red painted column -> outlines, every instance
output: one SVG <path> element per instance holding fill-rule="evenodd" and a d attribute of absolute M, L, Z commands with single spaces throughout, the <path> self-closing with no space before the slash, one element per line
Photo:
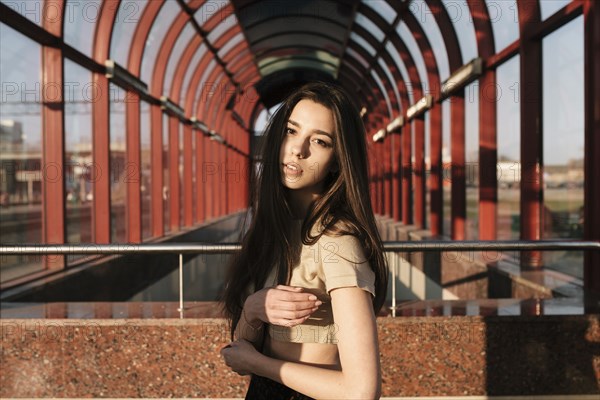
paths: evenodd
<path fill-rule="evenodd" d="M 196 136 L 196 147 L 195 151 L 196 173 L 196 222 L 201 223 L 205 221 L 206 217 L 206 213 L 205 204 L 206 194 L 204 178 L 205 148 L 205 136 L 200 130 L 194 130 L 193 132 Z"/>
<path fill-rule="evenodd" d="M 402 168 L 401 172 L 402 178 L 402 202 L 403 206 L 402 213 L 402 222 L 406 225 L 413 225 L 413 209 L 412 192 L 413 188 L 412 181 L 412 161 L 411 163 L 412 149 L 411 126 L 413 122 L 412 121 L 402 128 L 403 133 L 402 148 Z"/>
<path fill-rule="evenodd" d="M 414 199 L 415 218 L 414 222 L 418 227 L 423 228 L 425 220 L 425 196 L 424 145 L 424 138 L 425 134 L 423 117 L 420 117 L 413 120 L 415 135 L 415 146 L 414 179 L 414 192 L 415 196 Z"/>
<path fill-rule="evenodd" d="M 163 174 L 163 146 L 162 129 L 163 131 L 162 112 L 160 106 L 152 104 L 150 108 L 151 124 L 150 126 L 151 134 L 151 206 L 152 236 L 158 238 L 164 236 L 164 210 L 163 187 L 164 183 Z"/>
<path fill-rule="evenodd" d="M 455 240 L 465 240 L 466 206 L 466 190 L 465 167 L 465 114 L 464 97 L 460 95 L 450 97 L 451 117 L 451 177 L 452 181 L 451 192 L 451 213 L 452 217 L 451 230 L 451 237 Z"/>
<path fill-rule="evenodd" d="M 479 110 L 479 128 L 480 132 L 479 145 L 479 238 L 482 240 L 495 240 L 497 236 L 497 199 L 497 131 L 496 86 L 496 70 L 487 70 L 480 79 Z"/>
<path fill-rule="evenodd" d="M 521 44 L 520 50 L 521 116 L 521 199 L 520 205 L 521 221 L 520 227 L 521 233 L 521 240 L 541 240 L 543 202 L 542 179 L 542 141 L 543 129 L 542 124 L 543 118 L 542 75 L 542 48 L 540 38 L 533 38 L 533 33 L 539 24 L 540 18 L 539 1 L 524 0 L 518 3 Z M 542 266 L 541 252 L 521 252 L 521 266 L 525 268 L 537 268 Z"/>
<path fill-rule="evenodd" d="M 180 193 L 179 160 L 179 121 L 176 117 L 168 116 L 169 132 L 169 176 L 170 208 L 170 225 L 172 233 L 179 231 L 180 225 L 181 200 Z"/>
<path fill-rule="evenodd" d="M 442 115 L 441 117 L 442 104 L 438 103 L 429 111 L 430 121 L 430 174 L 429 178 L 430 200 L 430 224 L 429 228 L 433 236 L 437 236 L 442 235 L 443 227 L 443 198 L 442 185 L 443 181 L 442 172 Z"/>
<path fill-rule="evenodd" d="M 600 194 L 600 184 L 597 177 L 600 170 L 600 40 L 600 4 L 596 1 L 586 0 L 584 4 L 585 74 L 585 151 L 584 166 L 585 170 L 584 211 L 584 239 L 600 241 L 600 209 L 597 205 Z M 587 297 L 591 292 L 600 293 L 600 251 L 593 252 L 589 251 L 584 253 L 584 286 Z"/>
<path fill-rule="evenodd" d="M 141 180 L 141 159 L 140 116 L 140 98 L 138 94 L 131 91 L 127 91 L 126 112 L 126 154 L 128 170 L 133 171 L 134 176 L 130 176 L 126 179 L 127 195 L 127 201 L 125 209 L 127 222 L 127 238 L 130 243 L 141 243 L 141 196 L 140 192 Z"/>
<path fill-rule="evenodd" d="M 183 126 L 184 132 L 184 142 L 183 146 L 184 156 L 183 192 L 184 200 L 184 225 L 190 228 L 193 224 L 193 173 L 192 169 L 193 163 L 193 143 L 192 136 L 194 133 L 191 125 L 187 124 Z"/>
<path fill-rule="evenodd" d="M 42 242 L 50 244 L 65 244 L 65 210 L 64 165 L 64 100 L 62 90 L 63 84 L 64 66 L 61 48 L 42 46 L 42 77 L 45 90 L 41 90 L 42 102 L 42 131 L 43 148 L 41 169 L 43 173 L 41 181 L 42 187 Z M 65 267 L 65 256 L 45 256 L 43 259 L 44 269 L 61 269 Z M 44 18 L 44 28 L 58 36 L 62 36 L 62 14 L 54 21 L 50 18 Z M 47 1 L 44 5 L 44 11 L 47 11 Z M 55 3 L 54 6 L 62 6 Z"/>
<path fill-rule="evenodd" d="M 92 222 L 95 242 L 105 244 L 110 242 L 110 207 L 111 203 L 110 192 L 110 141 L 109 128 L 110 124 L 109 97 L 109 83 L 105 73 L 93 72 L 92 77 L 97 97 L 92 104 L 93 154 L 93 159 L 95 170 L 98 174 L 93 186 L 93 201 Z M 96 24 L 93 41 L 93 59 L 102 65 L 109 56 L 109 47 L 111 35 L 118 7 L 116 1 L 105 1 L 102 5 L 98 20 Z"/>
<path fill-rule="evenodd" d="M 402 217 L 402 200 L 401 196 L 402 192 L 401 177 L 401 149 L 402 135 L 401 137 L 402 128 L 400 128 L 390 136 L 392 151 L 392 165 L 391 169 L 392 177 L 392 218 L 396 221 L 401 221 Z"/>

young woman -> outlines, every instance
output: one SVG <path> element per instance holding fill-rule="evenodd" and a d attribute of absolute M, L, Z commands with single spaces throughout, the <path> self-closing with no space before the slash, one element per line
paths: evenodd
<path fill-rule="evenodd" d="M 220 351 L 227 365 L 241 375 L 252 374 L 246 399 L 372 399 L 380 397 L 381 379 L 375 316 L 385 302 L 388 272 L 369 199 L 365 130 L 358 112 L 347 94 L 336 85 L 312 82 L 292 93 L 277 110 L 266 130 L 261 168 L 251 206 L 252 222 L 242 242 L 242 251 L 232 260 L 223 297 L 224 312 L 231 321 L 232 342 Z"/>

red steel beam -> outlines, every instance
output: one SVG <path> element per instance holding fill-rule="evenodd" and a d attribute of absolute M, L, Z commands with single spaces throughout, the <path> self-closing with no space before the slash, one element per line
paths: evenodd
<path fill-rule="evenodd" d="M 104 244 L 109 243 L 111 239 L 110 219 L 111 215 L 110 178 L 110 135 L 109 131 L 110 123 L 110 114 L 109 107 L 110 103 L 108 78 L 103 73 L 93 72 L 93 78 L 94 86 L 97 90 L 98 98 L 92 105 L 93 152 L 94 168 L 101 173 L 94 182 L 93 197 L 92 223 L 94 231 L 94 242 Z M 92 52 L 94 61 L 102 65 L 109 56 L 110 41 L 119 1 L 108 0 L 102 3 L 94 35 Z"/>
<path fill-rule="evenodd" d="M 542 85 L 542 44 L 540 40 L 532 37 L 540 22 L 540 9 L 538 0 L 524 0 L 517 2 L 521 43 L 520 51 L 521 115 L 521 195 L 520 206 L 521 222 L 520 226 L 521 240 L 541 240 L 542 232 L 543 193 L 542 188 L 542 151 L 543 118 Z M 525 268 L 537 268 L 542 266 L 541 252 L 522 252 L 521 257 L 521 266 Z"/>
<path fill-rule="evenodd" d="M 42 46 L 42 87 L 47 89 L 41 91 L 42 109 L 42 138 L 43 142 L 42 163 L 41 169 L 44 173 L 41 181 L 42 187 L 42 242 L 52 244 L 65 244 L 65 224 L 64 147 L 64 99 L 62 91 L 63 84 L 64 66 L 61 48 Z M 57 37 L 63 37 L 62 23 L 64 18 L 64 12 L 55 18 L 43 17 L 43 28 Z M 44 256 L 43 261 L 44 269 L 61 269 L 65 267 L 65 256 Z M 64 1 L 46 1 L 43 5 L 43 15 L 47 16 L 50 10 L 64 10 Z"/>
<path fill-rule="evenodd" d="M 479 240 L 495 240 L 497 236 L 497 177 L 496 173 L 497 157 L 497 116 L 496 69 L 486 69 L 479 81 Z M 467 2 L 473 19 L 479 55 L 486 60 L 493 56 L 495 51 L 494 37 L 487 7 L 483 0 Z"/>

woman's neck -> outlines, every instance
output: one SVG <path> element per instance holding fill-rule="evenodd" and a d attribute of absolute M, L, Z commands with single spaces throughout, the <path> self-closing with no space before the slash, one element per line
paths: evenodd
<path fill-rule="evenodd" d="M 290 190 L 289 194 L 290 205 L 294 220 L 295 219 L 304 219 L 312 202 L 320 197 L 322 195 L 319 193 L 314 193 L 309 191 L 299 190 Z"/>

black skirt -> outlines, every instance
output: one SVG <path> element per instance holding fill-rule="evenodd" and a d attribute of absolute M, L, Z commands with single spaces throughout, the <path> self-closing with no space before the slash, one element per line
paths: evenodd
<path fill-rule="evenodd" d="M 315 400 L 294 390 L 284 385 L 265 377 L 252 374 L 251 379 L 245 400 Z"/>

